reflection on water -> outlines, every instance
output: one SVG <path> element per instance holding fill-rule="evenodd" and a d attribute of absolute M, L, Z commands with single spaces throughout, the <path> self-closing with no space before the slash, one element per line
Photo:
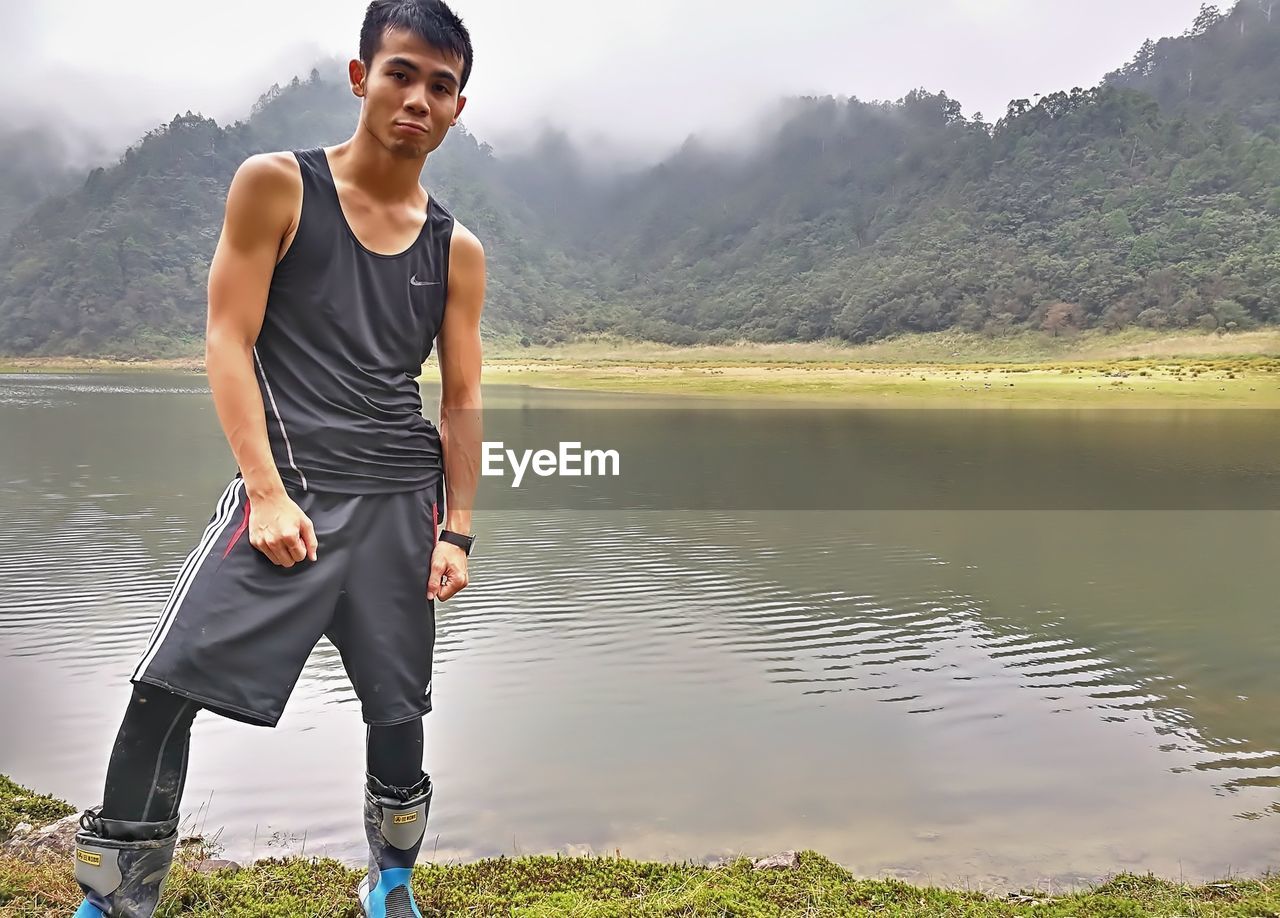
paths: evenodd
<path fill-rule="evenodd" d="M 872 512 L 692 511 L 592 512 L 542 510 L 478 514 L 483 539 L 466 593 L 438 607 L 437 666 L 427 763 L 438 786 L 424 858 L 442 860 L 516 853 L 621 849 L 625 856 L 680 859 L 814 847 L 861 873 L 970 885 L 1077 884 L 1125 868 L 1195 879 L 1276 866 L 1280 802 L 1280 637 L 1275 626 L 1280 520 L 1275 512 Z M 177 569 L 233 470 L 206 392 L 196 377 L 139 376 L 0 379 L 0 647 L 3 651 L 0 770 L 85 805 L 96 802 L 106 757 L 128 690 L 126 681 Z M 359 860 L 362 724 L 335 650 L 322 643 L 275 732 L 200 715 L 184 812 L 191 827 L 218 830 L 232 858 L 303 850 Z M 613 397 L 517 391 L 519 400 L 600 407 Z"/>

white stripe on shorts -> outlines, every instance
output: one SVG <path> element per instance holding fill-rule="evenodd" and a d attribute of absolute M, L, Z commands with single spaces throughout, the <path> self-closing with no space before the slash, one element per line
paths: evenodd
<path fill-rule="evenodd" d="M 228 486 L 219 501 L 215 516 L 205 531 L 200 542 L 187 557 L 177 577 L 165 606 L 154 628 L 146 650 L 132 677 L 133 681 L 140 678 L 157 653 L 196 575 L 221 535 L 234 518 L 244 486 L 242 478 L 235 478 Z"/>

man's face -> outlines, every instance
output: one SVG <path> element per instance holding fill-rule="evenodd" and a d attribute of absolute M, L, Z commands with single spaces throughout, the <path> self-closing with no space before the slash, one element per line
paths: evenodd
<path fill-rule="evenodd" d="M 411 158 L 425 156 L 437 148 L 464 107 L 466 99 L 458 93 L 463 60 L 433 48 L 411 33 L 399 30 L 388 30 L 366 74 L 359 61 L 351 61 L 350 72 L 353 90 L 364 98 L 362 118 L 367 129 L 392 153 Z"/>

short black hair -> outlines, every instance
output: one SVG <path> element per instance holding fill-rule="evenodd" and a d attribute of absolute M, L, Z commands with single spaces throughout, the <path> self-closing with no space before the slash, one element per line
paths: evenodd
<path fill-rule="evenodd" d="M 470 36 L 461 19 L 441 0 L 372 0 L 367 9 L 360 34 L 359 55 L 366 68 L 372 65 L 373 58 L 381 46 L 385 33 L 392 28 L 410 32 L 437 50 L 460 57 L 463 61 L 459 92 L 465 88 L 471 71 L 473 54 Z"/>

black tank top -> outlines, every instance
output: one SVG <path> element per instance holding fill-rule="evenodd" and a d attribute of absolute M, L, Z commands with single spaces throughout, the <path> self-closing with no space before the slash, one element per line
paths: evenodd
<path fill-rule="evenodd" d="M 324 150 L 293 151 L 301 170 L 303 197 L 298 229 L 286 253 L 274 270 L 254 357 L 274 460 L 285 484 L 304 490 L 362 493 L 405 491 L 436 485 L 444 473 L 438 429 L 424 416 L 417 376 L 432 347 L 443 317 L 453 216 L 430 195 L 422 233 L 408 249 L 396 255 L 375 254 L 360 243 L 344 217 Z"/>

